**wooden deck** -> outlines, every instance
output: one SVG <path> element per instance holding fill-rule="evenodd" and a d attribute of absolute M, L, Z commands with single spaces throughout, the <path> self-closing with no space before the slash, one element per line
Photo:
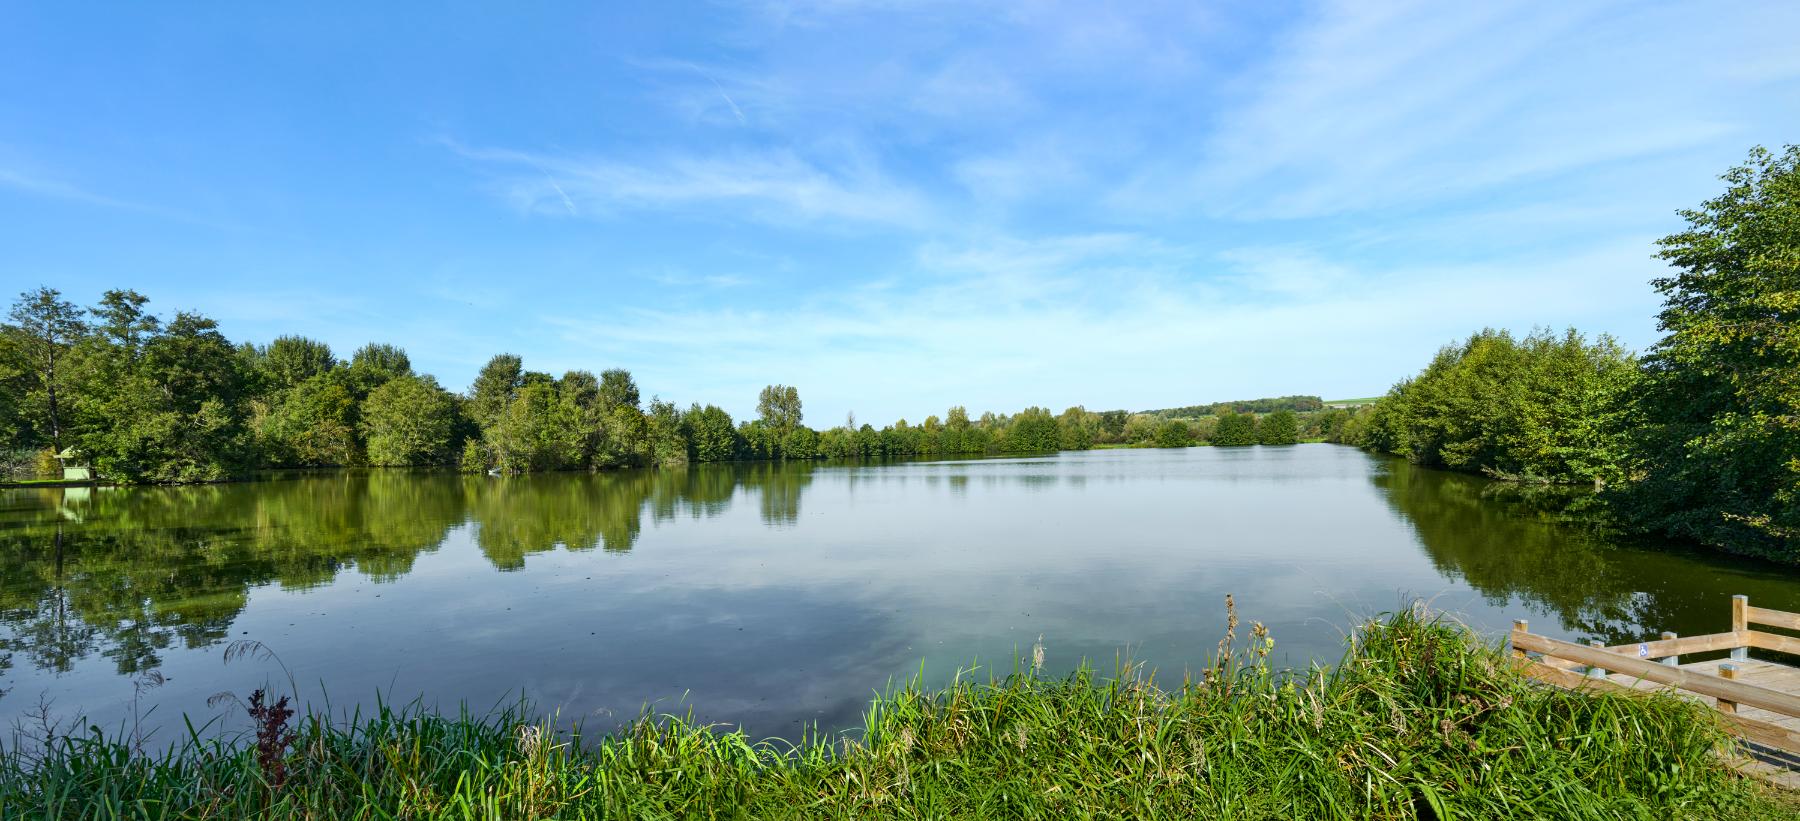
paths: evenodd
<path fill-rule="evenodd" d="M 1731 604 L 1731 631 L 1687 638 L 1666 632 L 1653 641 L 1607 647 L 1596 642 L 1580 645 L 1530 633 L 1526 621 L 1515 622 L 1509 643 L 1523 670 L 1534 678 L 1569 689 L 1598 688 L 1637 691 L 1667 691 L 1700 701 L 1718 711 L 1725 728 L 1741 740 L 1742 753 L 1732 761 L 1748 774 L 1791 788 L 1800 790 L 1800 667 L 1748 656 L 1753 648 L 1786 657 L 1800 656 L 1800 638 L 1753 629 L 1753 624 L 1800 631 L 1800 614 L 1751 607 L 1746 596 L 1735 596 Z M 1729 657 L 1683 662 L 1682 655 L 1727 652 Z"/>

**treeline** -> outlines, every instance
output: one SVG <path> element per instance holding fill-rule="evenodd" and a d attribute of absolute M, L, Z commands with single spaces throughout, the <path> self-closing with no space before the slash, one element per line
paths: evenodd
<path fill-rule="evenodd" d="M 1161 418 L 1193 418 L 1231 414 L 1267 414 L 1279 411 L 1289 411 L 1297 413 L 1305 413 L 1323 410 L 1325 406 L 1321 397 L 1307 395 L 1289 396 L 1219 402 L 1210 404 L 1144 411 L 1145 415 Z"/>
<path fill-rule="evenodd" d="M 853 420 L 823 430 L 804 426 L 802 400 L 792 386 L 771 385 L 760 394 L 755 420 L 738 421 L 715 404 L 680 406 L 654 397 L 646 403 L 628 370 L 570 371 L 558 376 L 528 369 L 517 355 L 501 354 L 487 362 L 466 393 L 452 393 L 429 375 L 416 373 L 401 347 L 371 342 L 342 359 L 325 343 L 297 336 L 281 336 L 267 345 L 233 344 L 203 315 L 180 311 L 167 323 L 147 310 L 148 298 L 131 290 L 108 291 L 97 305 L 81 309 L 50 288 L 22 293 L 0 330 L 0 432 L 7 434 L 6 473 L 59 476 L 64 452 L 109 482 L 216 482 L 263 468 L 373 466 L 455 466 L 469 472 L 529 473 L 761 459 L 796 459 L 1033 453 L 1088 449 L 1100 443 L 1157 446 L 1284 444 L 1328 435 L 1288 408 L 1259 417 L 1247 411 L 1184 419 L 1071 407 L 1058 414 L 1042 407 L 973 417 L 961 406 L 914 424 L 903 419 L 879 429 Z M 1295 403 L 1288 398 L 1217 405 L 1263 407 Z"/>
<path fill-rule="evenodd" d="M 628 370 L 570 371 L 558 376 L 526 369 L 518 355 L 493 356 L 464 395 L 449 391 L 428 375 L 416 373 L 402 348 L 372 342 L 342 360 L 323 342 L 287 335 L 266 345 L 232 344 L 206 316 L 182 311 L 166 323 L 146 309 L 147 298 L 133 291 L 108 291 L 98 305 L 83 309 L 50 288 L 21 294 L 0 331 L 0 432 L 6 434 L 11 471 L 57 476 L 64 451 L 111 482 L 214 482 L 264 468 L 351 466 L 456 466 L 471 472 L 525 473 L 760 459 L 864 458 L 894 456 L 1052 452 L 1093 447 L 1107 419 L 1076 406 L 1057 414 L 1041 407 L 973 417 L 961 406 L 913 425 L 904 419 L 880 429 L 850 421 L 821 431 L 802 425 L 802 402 L 795 388 L 776 384 L 762 391 L 755 420 L 738 422 L 716 405 L 679 406 L 653 397 L 646 403 Z"/>
<path fill-rule="evenodd" d="M 1522 339 L 1487 329 L 1442 350 L 1420 374 L 1399 383 L 1374 405 L 1352 413 L 1332 439 L 1402 456 L 1420 464 L 1523 480 L 1595 484 L 1613 518 L 1628 528 L 1690 540 L 1724 550 L 1800 562 L 1800 146 L 1778 155 L 1756 148 L 1747 163 L 1726 173 L 1727 192 L 1696 209 L 1681 211 L 1688 228 L 1659 241 L 1659 254 L 1675 271 L 1653 283 L 1665 300 L 1658 324 L 1665 336 L 1639 358 L 1608 337 L 1538 331 Z"/>

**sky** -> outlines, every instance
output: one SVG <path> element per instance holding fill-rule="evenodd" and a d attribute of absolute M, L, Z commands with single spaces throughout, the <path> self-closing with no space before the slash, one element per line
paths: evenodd
<path fill-rule="evenodd" d="M 1338 399 L 1374 395 L 1422 367 L 1436 349 L 1481 328 L 1576 327 L 1642 349 L 1657 340 L 1654 248 L 1753 146 L 1800 142 L 1800 4 L 1785 2 L 1373 3 L 1142 3 L 795 0 L 754 3 L 280 4 L 0 3 L 0 285 L 8 295 L 45 284 L 86 305 L 110 287 L 139 290 L 159 313 L 203 312 L 236 342 L 299 334 L 327 341 L 343 357 L 368 340 L 404 346 L 416 368 L 461 391 L 493 353 L 517 352 L 533 370 L 629 368 L 647 397 L 716 403 L 743 419 L 765 383 L 797 385 L 810 425 L 921 419 L 955 405 L 1006 413 L 1027 406 L 1147 409 L 1298 392 Z"/>

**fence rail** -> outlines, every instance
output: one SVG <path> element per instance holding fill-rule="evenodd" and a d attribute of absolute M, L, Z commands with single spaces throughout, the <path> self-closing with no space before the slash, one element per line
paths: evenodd
<path fill-rule="evenodd" d="M 1750 606 L 1746 596 L 1734 596 L 1731 603 L 1731 630 L 1721 633 L 1683 637 L 1664 632 L 1658 640 L 1603 647 L 1597 642 L 1584 645 L 1530 633 L 1527 621 L 1516 621 L 1508 641 L 1516 661 L 1528 675 L 1545 682 L 1572 689 L 1594 688 L 1641 692 L 1644 682 L 1711 700 L 1728 730 L 1751 743 L 1800 757 L 1800 668 L 1749 660 L 1748 651 L 1754 649 L 1800 656 L 1800 638 L 1752 629 L 1752 624 L 1800 631 L 1800 614 Z M 1682 663 L 1682 655 L 1727 651 L 1728 660 Z M 1739 680 L 1740 672 L 1754 664 L 1760 683 Z M 1763 714 L 1747 716 L 1739 708 L 1751 708 Z"/>

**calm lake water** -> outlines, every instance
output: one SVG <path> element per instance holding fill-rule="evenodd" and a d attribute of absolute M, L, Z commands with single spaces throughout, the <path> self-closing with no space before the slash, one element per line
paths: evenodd
<path fill-rule="evenodd" d="M 53 714 L 116 728 L 131 720 L 134 692 L 153 741 L 173 740 L 182 712 L 240 730 L 244 720 L 207 707 L 207 696 L 286 680 L 273 661 L 223 661 L 228 642 L 253 638 L 273 649 L 314 707 L 327 689 L 333 711 L 385 698 L 483 710 L 525 695 L 540 709 L 608 728 L 648 707 L 746 727 L 752 734 L 793 736 L 807 723 L 828 730 L 855 727 L 874 692 L 915 674 L 940 683 L 971 664 L 1008 671 L 1041 634 L 1053 673 L 1088 658 L 1108 670 L 1125 653 L 1172 678 L 1203 663 L 1224 630 L 1223 596 L 1234 594 L 1244 620 L 1266 622 L 1287 665 L 1337 660 L 1345 631 L 1359 618 L 1421 599 L 1495 634 L 1521 616 L 1549 635 L 1622 642 L 1669 629 L 1688 634 L 1727 629 L 1729 594 L 1747 593 L 1760 605 L 1800 611 L 1800 576 L 1774 566 L 1613 544 L 1552 514 L 1568 501 L 1324 444 L 1277 447 L 1086 451 L 1047 457 L 852 465 L 768 464 L 504 479 L 395 471 L 329 474 L 232 485 L 172 488 L 0 491 L 0 723 L 12 725 L 48 699 Z M 134 688 L 152 670 L 166 679 L 159 688 Z"/>

